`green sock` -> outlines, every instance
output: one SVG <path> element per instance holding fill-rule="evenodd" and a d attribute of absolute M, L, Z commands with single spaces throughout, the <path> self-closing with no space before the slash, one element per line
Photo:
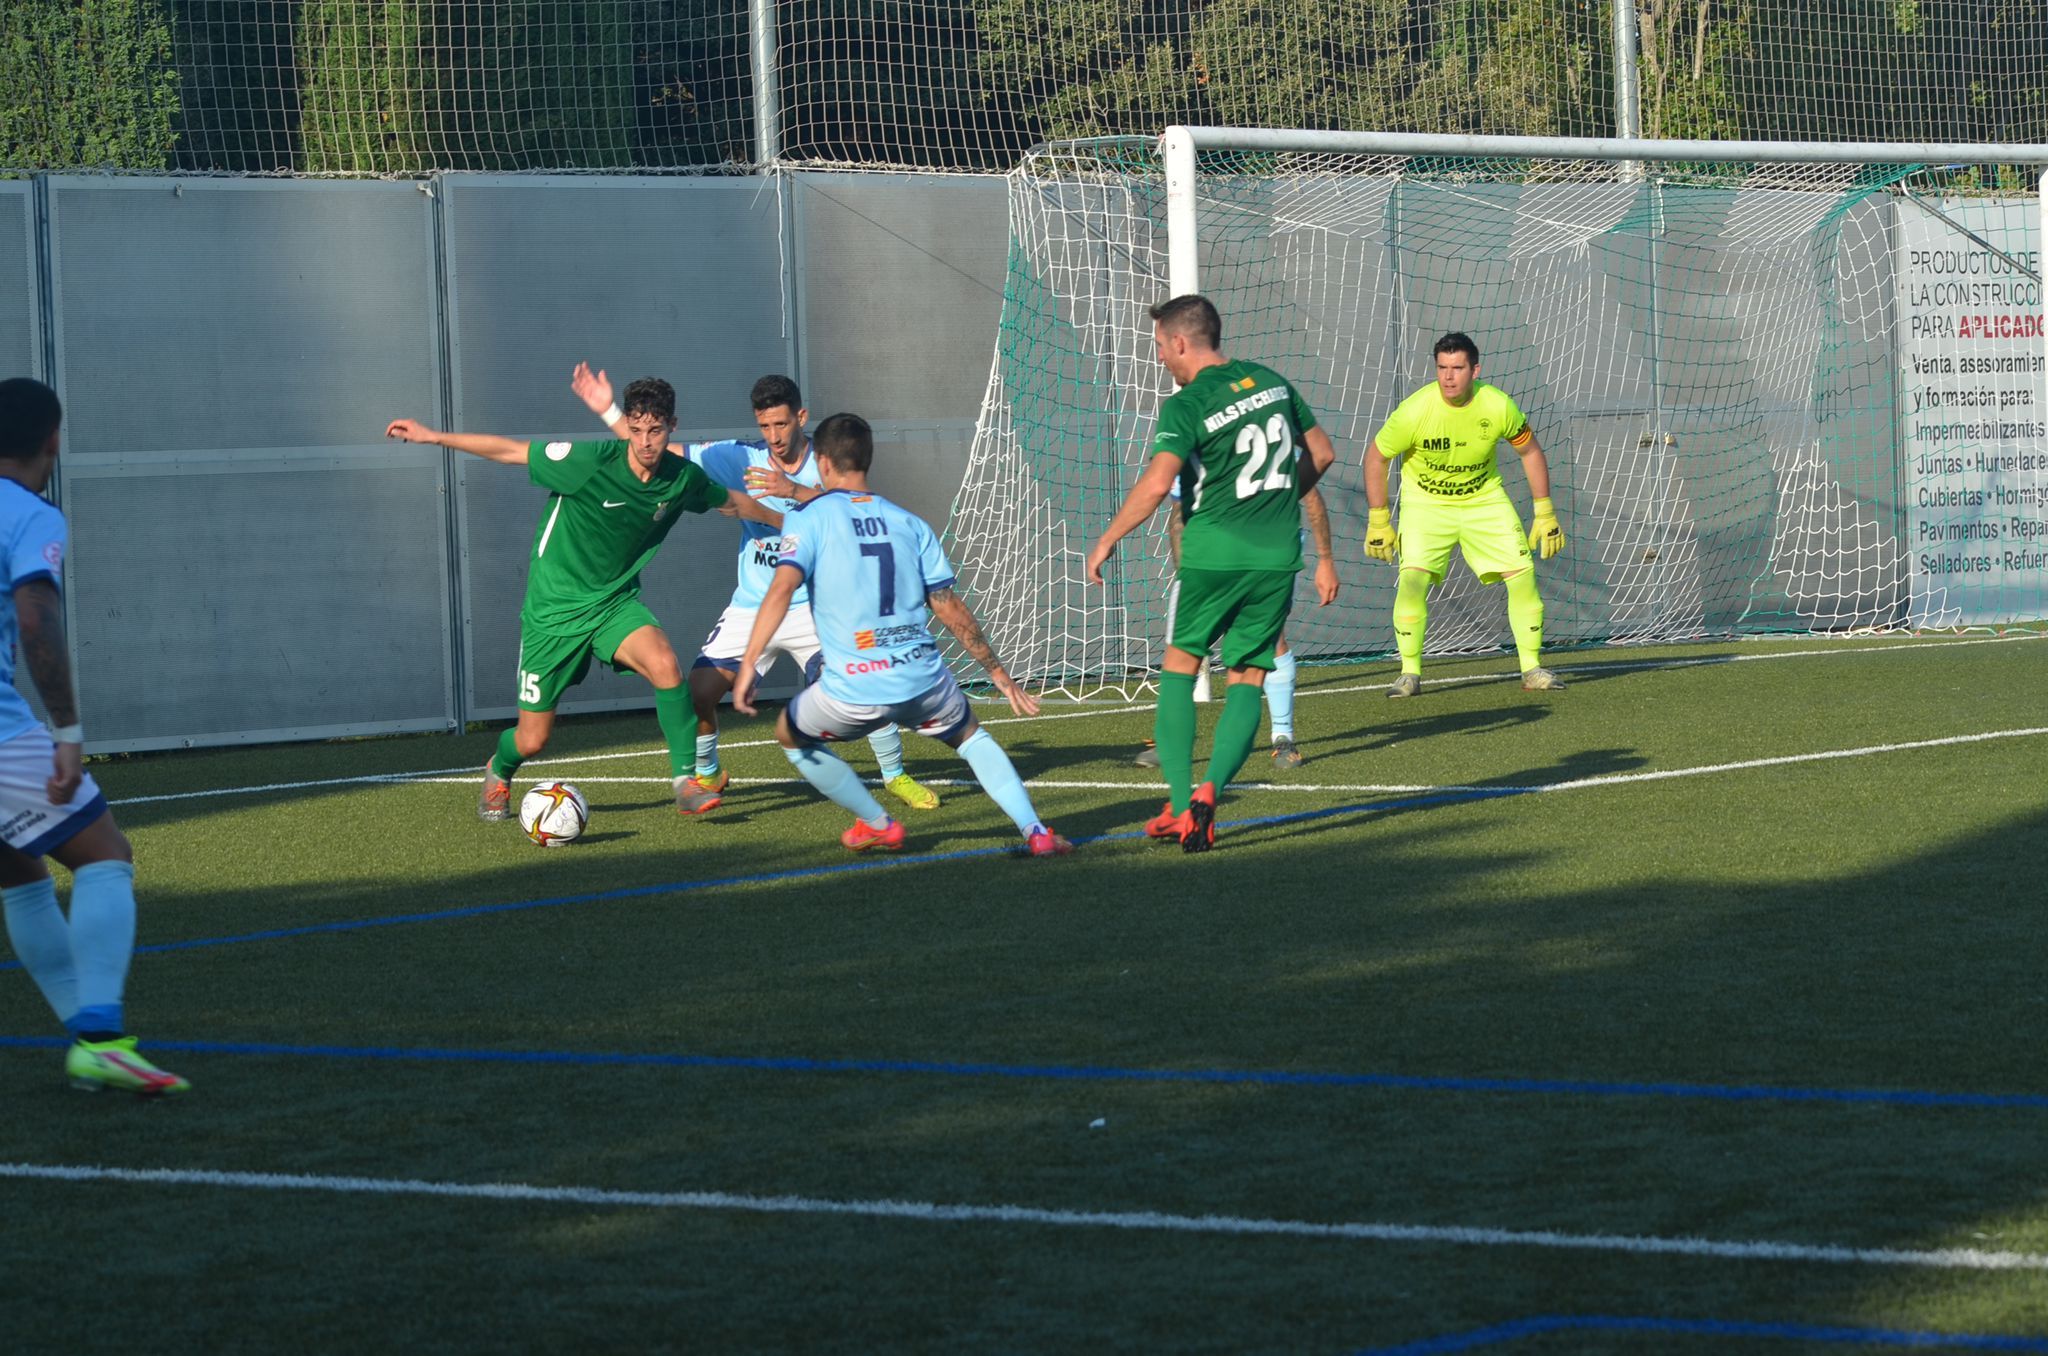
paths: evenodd
<path fill-rule="evenodd" d="M 1232 683 L 1227 686 L 1223 710 L 1214 732 L 1211 757 L 1204 777 L 1220 794 L 1245 763 L 1253 747 L 1262 721 L 1263 705 L 1261 688 L 1249 683 Z"/>
<path fill-rule="evenodd" d="M 1399 573 L 1392 622 L 1401 663 L 1401 671 L 1405 674 L 1420 674 L 1427 618 L 1426 600 L 1430 585 L 1430 576 L 1424 571 L 1403 569 Z"/>
<path fill-rule="evenodd" d="M 1161 769 L 1169 790 L 1171 806 L 1176 813 L 1187 811 L 1192 791 L 1192 754 L 1195 726 L 1194 675 L 1162 672 L 1159 681 L 1159 694 L 1155 718 L 1155 742 Z"/>
<path fill-rule="evenodd" d="M 654 689 L 657 720 L 667 742 L 671 763 L 671 777 L 689 776 L 695 766 L 697 729 L 688 686 L 680 684 L 674 687 Z"/>
<path fill-rule="evenodd" d="M 1543 634 L 1544 607 L 1537 585 L 1533 569 L 1526 569 L 1506 579 L 1508 615 L 1521 669 L 1524 673 L 1539 665 Z"/>
<path fill-rule="evenodd" d="M 512 778 L 524 760 L 517 747 L 516 738 L 516 726 L 502 731 L 497 748 L 490 762 L 491 771 L 497 776 L 508 781 Z"/>

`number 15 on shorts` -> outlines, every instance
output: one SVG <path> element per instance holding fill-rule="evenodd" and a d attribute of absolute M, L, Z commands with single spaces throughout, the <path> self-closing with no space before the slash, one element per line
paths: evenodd
<path fill-rule="evenodd" d="M 525 703 L 538 703 L 540 699 L 539 674 L 522 671 L 518 673 L 519 683 L 519 701 Z"/>

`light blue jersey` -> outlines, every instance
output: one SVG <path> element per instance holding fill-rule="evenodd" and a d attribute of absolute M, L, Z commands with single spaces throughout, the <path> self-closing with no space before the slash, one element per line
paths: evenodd
<path fill-rule="evenodd" d="M 20 585 L 39 578 L 59 584 L 68 535 L 64 517 L 54 506 L 14 480 L 0 478 L 0 561 L 5 561 L 6 587 L 0 591 L 0 742 L 40 726 L 24 697 L 17 690 L 13 682 L 19 630 L 13 594 Z"/>
<path fill-rule="evenodd" d="M 818 683 L 826 695 L 847 703 L 881 706 L 911 700 L 930 690 L 947 672 L 929 628 L 928 592 L 953 585 L 954 570 L 930 527 L 912 513 L 873 493 L 829 492 L 794 510 L 785 521 L 780 564 L 800 568 L 812 589 L 811 606 L 824 661 Z"/>
<path fill-rule="evenodd" d="M 742 537 L 740 542 L 736 586 L 730 602 L 731 607 L 758 610 L 777 565 L 780 530 L 748 520 L 741 520 Z M 712 480 L 735 493 L 746 494 L 745 474 L 749 467 L 782 469 L 773 462 L 771 451 L 763 441 L 726 440 L 717 442 L 687 444 L 687 456 Z M 816 487 L 822 485 L 815 460 L 807 445 L 802 465 L 788 477 L 799 486 Z M 787 516 L 797 505 L 796 500 L 761 496 L 760 503 Z M 808 602 L 808 588 L 800 588 L 791 601 L 793 607 Z"/>

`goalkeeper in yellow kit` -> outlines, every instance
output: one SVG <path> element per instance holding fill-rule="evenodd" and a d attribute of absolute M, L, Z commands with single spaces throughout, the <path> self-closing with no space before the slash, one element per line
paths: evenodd
<path fill-rule="evenodd" d="M 1547 459 L 1514 400 L 1495 386 L 1477 382 L 1480 354 L 1469 335 L 1455 332 L 1443 336 L 1434 347 L 1437 380 L 1404 400 L 1375 435 L 1364 456 L 1364 482 L 1369 512 L 1364 548 L 1368 557 L 1400 566 L 1392 621 L 1402 670 L 1386 696 L 1407 698 L 1419 692 L 1429 590 L 1445 578 L 1453 546 L 1484 585 L 1502 581 L 1525 690 L 1557 690 L 1564 684 L 1540 663 L 1543 605 L 1534 577 L 1532 551 L 1547 560 L 1564 547 L 1565 537 L 1551 502 Z M 1526 537 L 1499 470 L 1495 449 L 1503 438 L 1519 456 L 1534 499 L 1532 523 Z M 1389 510 L 1388 463 L 1403 456 L 1399 533 Z"/>

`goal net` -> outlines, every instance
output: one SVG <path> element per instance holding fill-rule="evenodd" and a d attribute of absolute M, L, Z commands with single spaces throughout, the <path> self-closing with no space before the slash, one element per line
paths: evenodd
<path fill-rule="evenodd" d="M 1299 387 L 1340 450 L 1325 487 L 1343 593 L 1323 609 L 1303 582 L 1287 635 L 1304 658 L 1390 653 L 1394 569 L 1363 559 L 1362 451 L 1398 401 L 1433 378 L 1432 343 L 1449 330 L 1470 333 L 1481 351 L 1481 377 L 1515 396 L 1545 450 L 1568 548 L 1539 566 L 1549 644 L 1656 642 L 1777 632 L 1835 633 L 2016 623 L 2048 615 L 2038 203 L 2031 170 L 1885 163 L 1789 163 L 1205 149 L 1197 162 L 1192 260 L 1170 258 L 1166 169 L 1154 140 L 1102 139 L 1040 147 L 1010 177 L 1012 239 L 1000 337 L 975 443 L 948 533 L 956 565 L 1013 672 L 1073 692 L 1141 685 L 1160 662 L 1170 570 L 1164 514 L 1123 544 L 1101 587 L 1085 582 L 1082 557 L 1146 462 L 1155 412 L 1173 383 L 1155 359 L 1147 308 L 1197 278 L 1223 315 L 1225 352 L 1271 365 Z M 1456 558 L 1430 603 L 1429 652 L 1481 652 L 1509 646 L 1504 603 Z M 1502 474 L 1526 522 L 1531 498 L 1518 460 L 1502 446 Z"/>

